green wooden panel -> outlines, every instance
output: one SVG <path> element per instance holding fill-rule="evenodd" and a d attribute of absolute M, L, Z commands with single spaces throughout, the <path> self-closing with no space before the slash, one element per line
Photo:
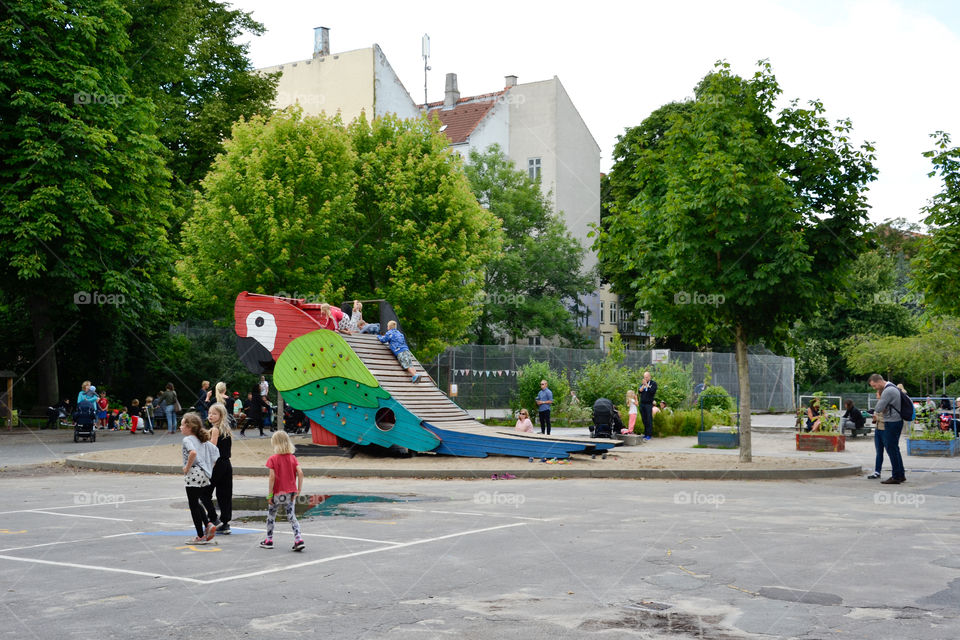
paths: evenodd
<path fill-rule="evenodd" d="M 385 399 L 390 397 L 388 393 L 380 387 L 370 387 L 354 381 L 339 377 L 332 377 L 312 382 L 295 389 L 283 391 L 283 397 L 285 402 L 296 409 L 305 411 L 336 402 L 370 408 L 378 408 L 378 399 Z"/>
<path fill-rule="evenodd" d="M 309 383 L 336 377 L 347 379 L 374 388 L 379 387 L 378 383 L 359 357 L 337 332 L 326 330 L 317 330 L 297 338 L 287 346 L 277 360 L 274 373 L 274 384 L 279 391 L 285 392 L 299 388 Z"/>

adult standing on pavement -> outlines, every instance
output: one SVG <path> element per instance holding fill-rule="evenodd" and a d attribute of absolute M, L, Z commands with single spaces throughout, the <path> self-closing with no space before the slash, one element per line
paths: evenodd
<path fill-rule="evenodd" d="M 904 422 L 901 413 L 901 392 L 893 383 L 885 381 L 880 374 L 872 374 L 869 379 L 869 383 L 876 391 L 880 392 L 880 398 L 875 408 L 875 416 L 879 416 L 883 421 L 883 442 L 886 453 L 891 462 L 892 474 L 890 478 L 883 480 L 881 484 L 899 484 L 906 481 L 905 471 L 899 447 L 899 441 Z"/>
<path fill-rule="evenodd" d="M 160 396 L 164 406 L 164 412 L 166 417 L 167 427 L 167 432 L 170 434 L 174 433 L 177 427 L 176 413 L 177 405 L 179 404 L 176 392 L 172 382 L 168 382 L 165 389 Z"/>
<path fill-rule="evenodd" d="M 194 408 L 204 422 L 207 418 L 207 412 L 211 403 L 210 392 L 210 382 L 206 380 L 202 380 L 201 387 Z"/>
<path fill-rule="evenodd" d="M 657 390 L 657 383 L 653 380 L 650 372 L 646 370 L 643 374 L 643 382 L 639 388 L 641 421 L 642 420 L 644 427 L 644 441 L 651 441 L 653 430 L 653 406 Z"/>
<path fill-rule="evenodd" d="M 210 434 L 210 442 L 217 446 L 220 455 L 215 464 L 210 479 L 212 484 L 206 489 L 210 497 L 216 491 L 217 507 L 221 510 L 218 519 L 216 511 L 208 512 L 209 520 L 214 523 L 218 534 L 230 534 L 229 522 L 232 518 L 232 465 L 230 460 L 232 448 L 232 433 L 229 414 L 225 406 L 220 402 L 216 402 L 209 407 L 208 414 L 208 422 Z M 212 500 L 207 500 L 204 505 L 212 505 Z M 217 387 L 218 393 L 220 388 L 219 383 Z"/>
<path fill-rule="evenodd" d="M 538 407 L 538 416 L 541 430 L 541 434 L 551 435 L 551 410 L 554 398 L 552 392 L 548 387 L 548 383 L 545 379 L 540 381 L 540 390 L 537 395 L 536 400 Z"/>

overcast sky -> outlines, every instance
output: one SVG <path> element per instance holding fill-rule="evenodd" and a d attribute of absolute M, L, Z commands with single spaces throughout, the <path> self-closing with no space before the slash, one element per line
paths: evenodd
<path fill-rule="evenodd" d="M 516 74 L 523 83 L 558 76 L 601 148 L 601 171 L 609 171 L 615 137 L 666 102 L 692 95 L 692 89 L 720 58 L 728 60 L 739 75 L 752 75 L 757 60 L 769 57 L 785 98 L 822 99 L 831 118 L 851 117 L 857 139 L 876 143 L 880 176 L 871 188 L 872 220 L 900 217 L 919 222 L 921 207 L 941 186 L 927 175 L 930 162 L 920 154 L 932 147 L 929 133 L 946 129 L 960 145 L 960 84 L 957 80 L 960 57 L 960 2 L 869 0 L 860 1 L 620 2 L 597 0 L 586 3 L 531 2 L 489 0 L 483 3 L 419 1 L 322 2 L 315 0 L 236 0 L 233 5 L 250 12 L 268 29 L 264 35 L 249 40 L 253 65 L 261 67 L 310 58 L 313 48 L 313 26 L 330 27 L 332 53 L 379 45 L 415 101 L 423 102 L 422 34 L 431 35 L 429 100 L 442 100 L 445 73 L 456 72 L 462 97 L 502 89 L 505 75 Z"/>

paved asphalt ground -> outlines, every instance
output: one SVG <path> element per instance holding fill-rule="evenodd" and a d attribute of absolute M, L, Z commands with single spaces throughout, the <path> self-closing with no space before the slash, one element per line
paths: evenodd
<path fill-rule="evenodd" d="M 181 479 L 173 476 L 83 472 L 59 468 L 7 468 L 0 477 L 0 638 L 443 638 L 738 638 L 743 637 L 956 639 L 960 631 L 960 474 L 930 463 L 941 472 L 911 472 L 908 484 L 886 487 L 860 477 L 790 482 L 724 481 L 307 479 L 303 521 L 307 549 L 294 554 L 288 524 L 279 521 L 276 550 L 258 548 L 264 525 L 258 501 L 239 499 L 235 532 L 206 547 L 185 545 L 191 526 Z M 264 478 L 236 478 L 235 494 L 263 497 Z M 151 438 L 122 434 L 104 440 L 116 445 Z M 924 466 L 908 458 L 908 469 Z"/>

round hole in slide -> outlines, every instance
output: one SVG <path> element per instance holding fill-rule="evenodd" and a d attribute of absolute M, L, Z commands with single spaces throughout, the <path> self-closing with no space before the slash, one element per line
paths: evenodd
<path fill-rule="evenodd" d="M 375 419 L 375 423 L 377 428 L 382 431 L 389 431 L 395 426 L 396 420 L 394 412 L 390 409 L 385 407 L 380 409 L 376 412 Z"/>

